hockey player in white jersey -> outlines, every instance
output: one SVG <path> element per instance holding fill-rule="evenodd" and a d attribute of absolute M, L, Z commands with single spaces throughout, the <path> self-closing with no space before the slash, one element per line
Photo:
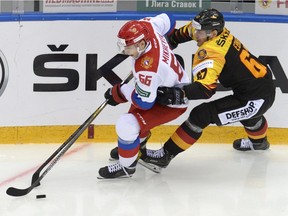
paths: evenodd
<path fill-rule="evenodd" d="M 121 115 L 116 124 L 116 132 L 118 136 L 118 148 L 119 160 L 117 163 L 100 168 L 99 171 L 100 178 L 107 178 L 130 177 L 135 173 L 140 143 L 140 137 L 146 137 L 152 128 L 164 124 L 177 118 L 186 111 L 188 105 L 187 101 L 180 105 L 171 105 L 165 106 L 161 105 L 156 102 L 157 92 L 158 87 L 165 87 L 179 86 L 189 82 L 189 78 L 171 50 L 165 38 L 166 35 L 173 31 L 175 24 L 175 20 L 164 13 L 154 17 L 149 17 L 139 20 L 132 20 L 123 25 L 118 34 L 118 46 L 121 53 L 131 56 L 132 62 L 132 69 L 135 83 L 134 87 L 128 84 L 118 84 L 107 90 L 104 96 L 108 100 L 108 104 L 115 106 L 121 103 L 130 102 L 131 106 L 128 112 Z"/>

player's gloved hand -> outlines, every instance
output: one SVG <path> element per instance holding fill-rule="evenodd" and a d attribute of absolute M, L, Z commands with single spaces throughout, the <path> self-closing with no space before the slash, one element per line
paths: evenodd
<path fill-rule="evenodd" d="M 112 88 L 110 88 L 105 92 L 104 96 L 108 101 L 107 103 L 110 105 L 115 106 L 121 103 L 123 103 L 127 102 L 127 101 L 125 97 L 122 93 L 120 87 L 122 86 L 119 84 L 114 85 Z"/>
<path fill-rule="evenodd" d="M 178 105 L 185 104 L 185 94 L 183 90 L 181 88 L 177 87 L 159 87 L 157 90 L 157 97 L 156 99 L 157 103 L 161 104 L 162 105 Z"/>

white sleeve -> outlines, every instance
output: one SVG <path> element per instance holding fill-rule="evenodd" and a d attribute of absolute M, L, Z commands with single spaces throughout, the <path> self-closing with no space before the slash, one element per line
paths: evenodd
<path fill-rule="evenodd" d="M 170 18 L 166 13 L 162 13 L 154 17 L 152 17 L 146 18 L 147 21 L 148 19 L 151 24 L 152 22 L 152 24 L 157 32 L 158 32 L 162 35 L 164 35 L 168 33 L 172 29 L 175 27 L 175 20 Z M 143 20 L 145 21 L 145 19 Z"/>
<path fill-rule="evenodd" d="M 147 102 L 150 103 L 154 102 L 157 96 L 157 90 L 160 85 L 161 85 L 162 81 L 162 80 L 157 73 L 153 72 L 142 71 L 137 73 L 138 77 L 136 79 L 135 89 L 138 95 L 141 99 L 143 102 Z M 145 82 L 141 81 L 141 79 L 145 79 Z"/>
<path fill-rule="evenodd" d="M 122 93 L 129 102 L 132 103 L 132 101 L 131 96 L 134 89 L 135 89 L 134 86 L 132 86 L 128 84 L 123 84 L 120 89 Z"/>

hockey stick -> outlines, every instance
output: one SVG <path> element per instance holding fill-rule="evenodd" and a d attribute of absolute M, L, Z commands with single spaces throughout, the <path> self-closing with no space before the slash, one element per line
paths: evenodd
<path fill-rule="evenodd" d="M 32 177 L 32 181 L 31 186 L 25 189 L 20 189 L 13 187 L 9 187 L 6 191 L 7 194 L 11 196 L 22 196 L 27 194 L 34 188 L 40 185 L 40 182 L 52 168 L 59 160 L 72 145 L 79 137 L 83 132 L 92 122 L 100 113 L 106 106 L 108 104 L 108 100 L 105 100 L 97 109 L 69 138 L 50 156 L 36 171 L 33 175 Z M 120 83 L 123 84 L 128 83 L 133 77 L 133 73 L 129 73 L 129 75 Z M 43 168 L 47 166 L 48 164 L 50 165 L 44 170 L 44 171 L 41 176 L 40 173 Z"/>

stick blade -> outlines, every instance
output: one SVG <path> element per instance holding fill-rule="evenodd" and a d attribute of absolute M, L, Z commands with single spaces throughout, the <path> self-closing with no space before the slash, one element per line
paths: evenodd
<path fill-rule="evenodd" d="M 29 189 L 31 188 L 21 189 L 16 188 L 12 187 L 10 187 L 6 190 L 6 194 L 8 195 L 17 197 L 26 195 L 27 194 L 31 191 Z"/>
<path fill-rule="evenodd" d="M 39 172 L 35 172 L 32 177 L 31 185 L 33 185 L 39 178 Z M 40 182 L 36 184 L 35 187 L 36 187 L 40 186 Z"/>

